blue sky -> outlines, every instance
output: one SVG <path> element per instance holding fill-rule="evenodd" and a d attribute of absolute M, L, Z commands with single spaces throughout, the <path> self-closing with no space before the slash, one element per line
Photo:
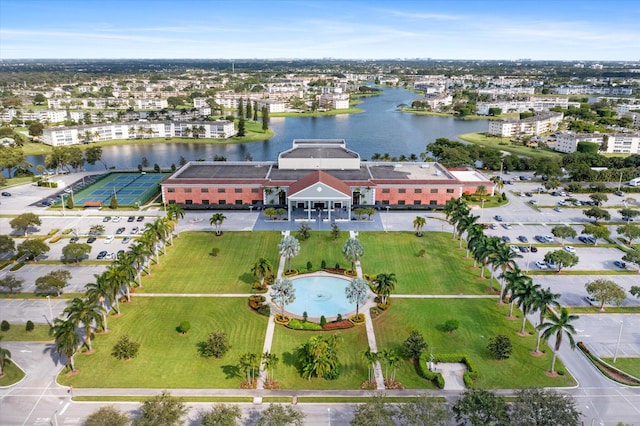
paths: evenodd
<path fill-rule="evenodd" d="M 448 59 L 515 59 L 522 58 L 560 60 L 640 60 L 640 2 L 636 0 L 577 0 L 491 1 L 471 0 L 443 1 L 371 0 L 367 1 L 311 0 L 284 1 L 252 0 L 125 0 L 0 0 L 0 58 L 226 58 L 313 58 L 368 59 L 419 58 Z"/>

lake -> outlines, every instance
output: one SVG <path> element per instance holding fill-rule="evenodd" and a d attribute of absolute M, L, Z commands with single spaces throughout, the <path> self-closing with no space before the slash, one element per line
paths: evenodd
<path fill-rule="evenodd" d="M 255 161 L 275 161 L 279 153 L 291 148 L 293 139 L 345 139 L 348 148 L 358 152 L 362 159 L 369 159 L 376 152 L 381 154 L 388 153 L 392 156 L 419 154 L 424 151 L 427 144 L 440 137 L 456 139 L 459 134 L 487 131 L 487 120 L 464 120 L 445 117 L 418 115 L 396 112 L 398 105 L 405 104 L 410 105 L 413 100 L 419 97 L 416 93 L 397 88 L 385 88 L 382 95 L 362 98 L 363 102 L 357 106 L 365 111 L 364 113 L 317 117 L 271 117 L 270 126 L 275 133 L 271 139 L 261 142 L 242 144 L 214 145 L 198 144 L 181 144 L 125 145 L 104 147 L 102 158 L 110 166 L 114 166 L 119 169 L 135 169 L 145 156 L 151 165 L 156 163 L 164 167 L 179 163 L 179 159 L 182 155 L 186 160 L 213 160 L 214 156 L 224 156 L 230 161 L 243 161 L 249 156 Z M 44 163 L 44 156 L 29 156 L 28 161 L 35 165 Z M 88 170 L 105 170 L 102 164 L 92 166 L 88 164 L 84 167 Z"/>

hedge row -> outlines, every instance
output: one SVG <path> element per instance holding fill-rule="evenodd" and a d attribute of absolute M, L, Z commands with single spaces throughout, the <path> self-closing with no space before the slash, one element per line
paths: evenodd
<path fill-rule="evenodd" d="M 590 352 L 583 342 L 578 342 L 577 345 L 580 349 L 594 365 L 600 371 L 607 377 L 615 381 L 626 385 L 635 386 L 640 386 L 640 380 L 633 376 L 606 363 L 598 357 Z M 627 380 L 622 381 L 618 378 L 612 376 L 611 373 L 615 373 L 616 375 L 624 377 Z"/>

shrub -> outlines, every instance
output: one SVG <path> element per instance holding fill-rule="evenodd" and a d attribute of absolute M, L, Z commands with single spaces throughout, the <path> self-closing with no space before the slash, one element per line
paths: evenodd
<path fill-rule="evenodd" d="M 8 321 L 4 320 L 3 320 L 0 325 L 0 330 L 4 332 L 6 332 L 10 330 L 10 324 Z"/>
<path fill-rule="evenodd" d="M 421 249 L 418 253 L 418 256 L 422 258 L 425 256 L 426 252 L 426 250 L 425 249 Z"/>
<path fill-rule="evenodd" d="M 117 343 L 113 347 L 111 355 L 120 360 L 124 359 L 125 360 L 131 359 L 137 356 L 140 344 L 134 341 L 126 334 L 121 336 Z"/>
<path fill-rule="evenodd" d="M 323 328 L 326 325 L 327 321 L 326 322 L 326 318 L 323 314 L 320 319 L 320 324 Z"/>
<path fill-rule="evenodd" d="M 263 305 L 257 309 L 257 312 L 261 315 L 268 317 L 270 316 L 270 306 L 268 305 Z"/>
<path fill-rule="evenodd" d="M 318 331 L 324 329 L 321 325 L 311 322 L 305 322 L 299 319 L 293 318 L 285 325 L 289 328 L 297 330 L 307 330 Z"/>
<path fill-rule="evenodd" d="M 451 334 L 455 332 L 459 327 L 459 321 L 452 319 L 453 320 L 448 320 L 444 323 L 443 327 L 444 331 L 445 331 Z"/>
<path fill-rule="evenodd" d="M 341 314 L 338 314 L 336 320 L 336 322 L 341 322 L 343 319 Z"/>
<path fill-rule="evenodd" d="M 251 309 L 256 310 L 260 309 L 263 305 L 263 304 L 266 299 L 264 296 L 258 295 L 253 295 L 248 298 L 249 305 Z"/>
<path fill-rule="evenodd" d="M 327 261 L 323 260 L 321 262 L 321 269 L 326 269 L 326 262 Z"/>
<path fill-rule="evenodd" d="M 29 332 L 33 331 L 35 327 L 34 323 L 30 320 L 28 320 L 25 328 L 27 332 Z"/>
<path fill-rule="evenodd" d="M 340 268 L 340 264 L 338 263 L 336 263 L 335 268 L 337 270 L 341 269 Z"/>
<path fill-rule="evenodd" d="M 499 335 L 489 339 L 489 344 L 488 342 L 487 348 L 496 359 L 500 360 L 504 359 L 508 359 L 512 353 L 513 349 L 512 344 L 508 336 L 503 335 Z"/>
<path fill-rule="evenodd" d="M 191 327 L 190 322 L 186 321 L 182 321 L 184 322 L 181 322 L 178 328 L 178 331 L 183 334 L 185 334 L 189 331 Z"/>
<path fill-rule="evenodd" d="M 208 335 L 207 340 L 199 343 L 199 348 L 201 356 L 206 357 L 212 357 L 218 359 L 224 356 L 230 347 L 226 333 L 222 332 L 213 332 Z"/>
<path fill-rule="evenodd" d="M 304 311 L 303 314 L 303 320 L 302 320 L 303 322 L 307 322 L 308 319 L 308 315 L 307 311 Z"/>
<path fill-rule="evenodd" d="M 308 272 L 309 270 L 309 273 L 312 269 L 313 268 L 312 263 L 311 261 L 307 261 L 306 266 Z"/>
<path fill-rule="evenodd" d="M 220 251 L 221 250 L 217 247 L 213 247 L 215 248 L 212 248 L 209 254 L 210 256 L 217 257 Z"/>

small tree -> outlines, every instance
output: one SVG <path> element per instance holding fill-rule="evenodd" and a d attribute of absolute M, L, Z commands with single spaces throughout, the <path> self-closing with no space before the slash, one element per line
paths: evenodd
<path fill-rule="evenodd" d="M 552 230 L 552 234 L 556 237 L 561 239 L 561 244 L 564 245 L 564 240 L 567 238 L 575 238 L 577 234 L 576 230 L 570 226 L 564 225 L 557 225 Z"/>
<path fill-rule="evenodd" d="M 597 245 L 597 239 L 602 238 L 608 238 L 610 234 L 609 230 L 606 226 L 590 224 L 585 224 L 583 229 L 582 234 L 591 235 L 596 239 L 595 245 Z"/>
<path fill-rule="evenodd" d="M 356 303 L 356 318 L 359 318 L 359 306 L 365 302 L 367 298 L 367 285 L 366 281 L 359 277 L 355 277 L 355 278 L 351 280 L 345 290 L 347 300 L 351 303 Z"/>
<path fill-rule="evenodd" d="M 62 253 L 66 261 L 75 261 L 78 265 L 83 257 L 91 252 L 91 245 L 84 243 L 70 243 L 62 248 Z"/>
<path fill-rule="evenodd" d="M 454 319 L 453 319 L 445 321 L 442 329 L 450 334 L 453 334 L 459 327 L 459 321 Z"/>
<path fill-rule="evenodd" d="M 3 320 L 0 324 L 0 331 L 5 332 L 9 331 L 10 329 L 10 324 L 7 320 Z"/>
<path fill-rule="evenodd" d="M 174 397 L 167 391 L 163 391 L 162 393 L 143 403 L 140 411 L 142 416 L 134 422 L 134 426 L 155 426 L 159 425 L 168 426 L 177 426 L 182 425 L 181 419 L 187 412 L 185 405 L 179 399 Z"/>
<path fill-rule="evenodd" d="M 293 285 L 292 281 L 286 278 L 278 278 L 271 287 L 271 293 L 270 295 L 275 302 L 281 306 L 281 317 L 284 317 L 284 306 L 291 303 L 295 302 L 295 289 Z"/>
<path fill-rule="evenodd" d="M 575 254 L 567 252 L 566 250 L 557 250 L 546 253 L 544 257 L 545 262 L 552 262 L 557 265 L 557 270 L 559 274 L 563 267 L 570 267 L 574 266 L 579 262 L 579 258 Z"/>
<path fill-rule="evenodd" d="M 492 392 L 480 389 L 466 390 L 462 398 L 455 403 L 452 408 L 456 421 L 460 424 L 469 424 L 473 426 L 499 425 L 508 424 L 508 408 L 504 399 Z"/>
<path fill-rule="evenodd" d="M 575 407 L 576 403 L 573 397 L 559 394 L 553 390 L 547 389 L 530 388 L 517 391 L 516 396 L 512 403 L 512 409 L 510 415 L 511 424 L 515 426 L 548 425 L 576 425 L 580 424 L 581 413 Z"/>
<path fill-rule="evenodd" d="M 4 288 L 8 289 L 11 294 L 14 294 L 17 289 L 21 288 L 24 282 L 24 279 L 18 278 L 13 275 L 7 275 L 0 279 L 0 287 L 4 287 Z"/>
<path fill-rule="evenodd" d="M 222 332 L 211 332 L 208 336 L 206 341 L 199 343 L 199 348 L 201 356 L 206 357 L 212 357 L 217 359 L 221 358 L 226 354 L 230 347 L 226 333 Z"/>
<path fill-rule="evenodd" d="M 38 216 L 33 213 L 23 213 L 10 221 L 10 225 L 12 229 L 19 231 L 23 231 L 26 238 L 28 230 L 31 226 L 40 226 L 41 222 Z"/>
<path fill-rule="evenodd" d="M 363 247 L 360 241 L 356 238 L 349 238 L 345 244 L 342 249 L 342 253 L 347 261 L 351 262 L 351 271 L 354 272 L 356 264 L 363 255 L 364 251 Z"/>
<path fill-rule="evenodd" d="M 282 405 L 270 404 L 268 408 L 262 411 L 258 420 L 255 424 L 257 426 L 303 426 L 305 415 L 301 412 L 295 409 L 290 405 Z"/>
<path fill-rule="evenodd" d="M 489 339 L 489 342 L 487 348 L 496 359 L 500 360 L 504 359 L 508 359 L 511 355 L 513 350 L 512 344 L 508 336 L 503 335 L 499 335 Z"/>
<path fill-rule="evenodd" d="M 37 260 L 37 257 L 49 251 L 50 251 L 50 247 L 44 242 L 39 239 L 27 239 L 17 246 L 17 251 L 18 257 L 24 256 L 28 259 Z"/>
<path fill-rule="evenodd" d="M 240 424 L 241 417 L 242 417 L 240 408 L 236 405 L 218 403 L 214 405 L 209 411 L 199 411 L 199 421 L 201 426 L 235 426 Z"/>
<path fill-rule="evenodd" d="M 630 291 L 628 292 L 634 296 L 640 298 L 640 286 L 631 286 Z"/>
<path fill-rule="evenodd" d="M 597 279 L 587 283 L 585 286 L 586 291 L 595 299 L 600 303 L 600 310 L 604 312 L 604 307 L 605 303 L 612 303 L 619 306 L 623 302 L 626 297 L 625 289 L 611 280 L 601 279 Z"/>
<path fill-rule="evenodd" d="M 585 210 L 584 209 L 583 214 L 588 217 L 594 219 L 594 224 L 598 225 L 598 221 L 603 220 L 610 220 L 610 213 L 607 211 L 601 208 L 597 207 L 593 207 Z"/>
<path fill-rule="evenodd" d="M 117 197 L 114 193 L 111 197 L 109 206 L 110 208 L 110 209 L 114 210 L 118 208 L 118 202 Z"/>
<path fill-rule="evenodd" d="M 178 329 L 181 334 L 188 334 L 186 333 L 190 330 L 191 326 L 190 322 L 186 321 L 182 321 L 179 326 Z"/>
<path fill-rule="evenodd" d="M 333 241 L 335 241 L 339 238 L 340 234 L 340 229 L 336 222 L 333 222 L 331 225 L 331 232 L 330 230 L 331 236 Z"/>
<path fill-rule="evenodd" d="M 84 426 L 129 426 L 131 423 L 129 416 L 112 406 L 104 406 L 93 412 L 83 423 Z"/>
<path fill-rule="evenodd" d="M 120 360 L 127 360 L 132 359 L 136 357 L 139 351 L 140 343 L 133 341 L 129 335 L 125 334 L 126 335 L 121 336 L 117 342 L 113 347 L 111 355 L 116 358 Z"/>
<path fill-rule="evenodd" d="M 71 278 L 70 272 L 65 270 L 55 270 L 47 274 L 36 279 L 35 283 L 36 285 L 37 292 L 46 293 L 55 293 L 57 297 L 62 293 L 62 289 L 66 286 L 68 282 Z"/>
<path fill-rule="evenodd" d="M 407 338 L 403 344 L 403 350 L 406 357 L 407 357 L 415 363 L 419 361 L 421 354 L 427 350 L 428 346 L 423 337 L 422 334 L 415 330 L 412 330 Z"/>
<path fill-rule="evenodd" d="M 297 234 L 297 238 L 302 241 L 305 241 L 310 237 L 310 233 L 311 229 L 308 223 L 305 221 L 300 224 Z"/>
<path fill-rule="evenodd" d="M 89 229 L 89 235 L 102 235 L 105 231 L 105 227 L 102 225 L 98 224 L 96 225 L 92 225 Z"/>
<path fill-rule="evenodd" d="M 32 332 L 34 330 L 35 326 L 33 322 L 34 321 L 28 320 L 26 323 L 25 330 L 28 332 Z"/>
<path fill-rule="evenodd" d="M 640 238 L 640 227 L 634 224 L 628 223 L 617 228 L 617 233 L 627 238 L 629 245 L 631 245 L 634 239 Z"/>

